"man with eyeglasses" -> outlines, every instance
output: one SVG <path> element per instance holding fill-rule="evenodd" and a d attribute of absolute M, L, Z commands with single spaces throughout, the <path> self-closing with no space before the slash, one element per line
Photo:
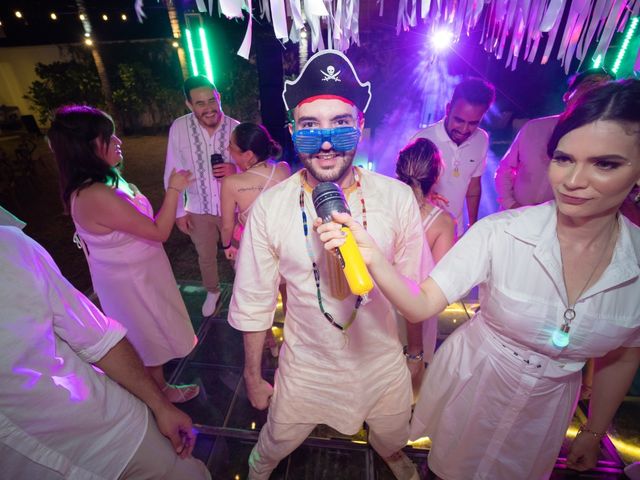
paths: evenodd
<path fill-rule="evenodd" d="M 320 182 L 334 182 L 341 188 L 354 218 L 366 225 L 393 264 L 411 278 L 420 278 L 424 244 L 418 207 L 410 188 L 396 180 L 352 166 L 364 122 L 364 115 L 371 99 L 369 82 L 361 83 L 351 63 L 341 52 L 326 49 L 310 58 L 296 81 L 286 81 L 283 99 L 293 119 L 290 129 L 303 169 L 261 195 L 252 208 L 241 243 L 228 323 L 243 332 L 245 351 L 244 379 L 249 399 L 254 407 L 261 410 L 269 408 L 268 417 L 249 459 L 249 479 L 266 479 L 281 460 L 298 447 L 318 424 L 325 424 L 347 435 L 357 434 L 365 421 L 369 429 L 369 442 L 400 480 L 415 480 L 419 478 L 414 465 L 401 450 L 408 440 L 408 426 L 412 393 L 410 376 L 398 337 L 395 310 L 375 286 L 366 299 L 351 293 L 335 256 L 325 251 L 313 228 L 316 216 L 311 193 Z M 261 358 L 266 330 L 271 328 L 277 299 L 279 276 L 286 281 L 288 298 L 283 345 L 273 387 L 261 376 Z"/>
<path fill-rule="evenodd" d="M 202 307 L 202 316 L 207 317 L 214 313 L 220 294 L 219 280 L 217 264 L 217 245 L 220 237 L 221 221 L 220 198 L 220 179 L 225 176 L 236 173 L 236 167 L 227 149 L 232 130 L 240 123 L 236 120 L 225 116 L 221 108 L 220 95 L 213 84 L 204 76 L 195 76 L 187 79 L 184 84 L 185 104 L 192 112 L 175 120 L 170 128 L 164 176 L 165 189 L 172 170 L 189 169 L 196 179 L 186 189 L 185 196 L 179 199 L 176 217 L 176 225 L 180 231 L 190 236 L 197 251 L 203 286 L 208 292 Z"/>

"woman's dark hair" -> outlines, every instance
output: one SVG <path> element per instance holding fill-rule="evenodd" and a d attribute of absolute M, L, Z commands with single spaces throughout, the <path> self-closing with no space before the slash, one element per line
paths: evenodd
<path fill-rule="evenodd" d="M 634 79 L 625 79 L 596 86 L 586 92 L 561 115 L 557 125 L 553 131 L 547 146 L 547 152 L 550 158 L 556 149 L 561 138 L 570 132 L 598 120 L 620 122 L 626 127 L 631 127 L 640 142 L 640 80 Z"/>
<path fill-rule="evenodd" d="M 68 213 L 70 209 L 70 197 L 74 191 L 83 189 L 96 182 L 106 183 L 108 181 L 117 182 L 119 172 L 96 153 L 96 140 L 108 146 L 114 131 L 114 124 L 112 118 L 101 110 L 88 106 L 71 105 L 62 107 L 57 110 L 47 136 L 59 169 L 59 179 L 62 201 Z"/>
<path fill-rule="evenodd" d="M 258 161 L 263 161 L 272 158 L 276 159 L 280 157 L 282 150 L 281 146 L 275 141 L 272 138 L 264 126 L 248 122 L 239 124 L 233 131 L 234 141 L 241 151 L 245 152 L 250 150 L 258 159 Z"/>
<path fill-rule="evenodd" d="M 399 152 L 396 167 L 396 174 L 399 180 L 413 187 L 420 187 L 423 195 L 427 195 L 441 174 L 443 167 L 443 163 L 437 146 L 429 140 L 424 138 L 419 138 L 405 147 Z"/>

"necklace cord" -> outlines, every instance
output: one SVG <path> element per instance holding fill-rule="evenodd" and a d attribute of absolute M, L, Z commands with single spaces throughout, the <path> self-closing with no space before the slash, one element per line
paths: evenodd
<path fill-rule="evenodd" d="M 342 325 L 335 321 L 334 317 L 330 313 L 325 310 L 320 285 L 320 274 L 311 245 L 309 234 L 308 218 L 305 209 L 305 193 L 306 171 L 301 172 L 301 184 L 299 200 L 299 204 L 301 211 L 303 231 L 305 238 L 307 253 L 312 263 L 314 278 L 316 286 L 316 292 L 319 308 L 321 312 L 330 324 L 339 330 L 345 333 L 355 320 L 359 309 L 363 302 L 363 295 L 357 296 L 353 310 L 346 323 Z M 367 227 L 366 208 L 359 176 L 357 169 L 353 168 L 354 178 L 362 209 L 362 213 L 363 225 L 366 230 Z"/>
<path fill-rule="evenodd" d="M 612 233 L 606 245 L 603 249 L 598 261 L 595 265 L 583 286 L 575 298 L 574 302 L 570 304 L 569 293 L 567 285 L 564 261 L 562 253 L 562 248 L 560 248 L 561 264 L 563 280 L 566 294 L 566 299 L 565 310 L 563 314 L 563 322 L 558 333 L 554 333 L 554 342 L 559 346 L 566 346 L 568 343 L 568 336 L 570 331 L 571 323 L 576 318 L 575 306 L 580 300 L 581 297 L 586 290 L 606 255 L 613 240 L 614 245 L 617 240 L 618 232 L 616 229 L 618 222 L 616 218 L 613 223 Z M 564 340 L 556 339 L 556 334 L 566 338 Z"/>

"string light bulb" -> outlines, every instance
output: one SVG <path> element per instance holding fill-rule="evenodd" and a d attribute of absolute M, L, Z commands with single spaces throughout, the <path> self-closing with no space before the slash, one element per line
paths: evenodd
<path fill-rule="evenodd" d="M 80 20 L 83 21 L 87 18 L 85 16 L 84 14 L 80 14 L 79 17 Z"/>
<path fill-rule="evenodd" d="M 178 48 L 179 47 L 179 43 L 177 41 L 173 41 L 172 44 L 172 45 L 174 48 Z"/>
<path fill-rule="evenodd" d="M 103 21 L 108 21 L 108 16 L 106 14 L 102 14 L 102 17 L 101 17 Z"/>
<path fill-rule="evenodd" d="M 121 17 L 122 21 L 127 21 L 127 15 L 123 13 L 122 15 L 121 13 Z"/>
<path fill-rule="evenodd" d="M 21 11 L 18 10 L 14 12 L 16 17 L 20 19 L 23 18 L 23 15 Z"/>
<path fill-rule="evenodd" d="M 93 42 L 91 38 L 86 38 L 84 42 L 87 46 L 92 46 L 93 44 Z"/>
<path fill-rule="evenodd" d="M 55 20 L 59 19 L 58 18 L 55 12 L 51 12 L 53 13 L 50 13 L 50 18 L 55 21 Z"/>

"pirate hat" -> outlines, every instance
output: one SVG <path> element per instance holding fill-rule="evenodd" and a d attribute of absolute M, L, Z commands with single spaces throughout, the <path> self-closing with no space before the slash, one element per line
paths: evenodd
<path fill-rule="evenodd" d="M 286 110 L 291 110 L 304 100 L 315 96 L 340 97 L 352 103 L 362 112 L 366 112 L 371 99 L 371 82 L 361 82 L 358 77 L 351 62 L 342 52 L 335 50 L 323 50 L 313 55 L 306 63 L 297 79 L 293 81 L 286 80 L 283 95 Z"/>

